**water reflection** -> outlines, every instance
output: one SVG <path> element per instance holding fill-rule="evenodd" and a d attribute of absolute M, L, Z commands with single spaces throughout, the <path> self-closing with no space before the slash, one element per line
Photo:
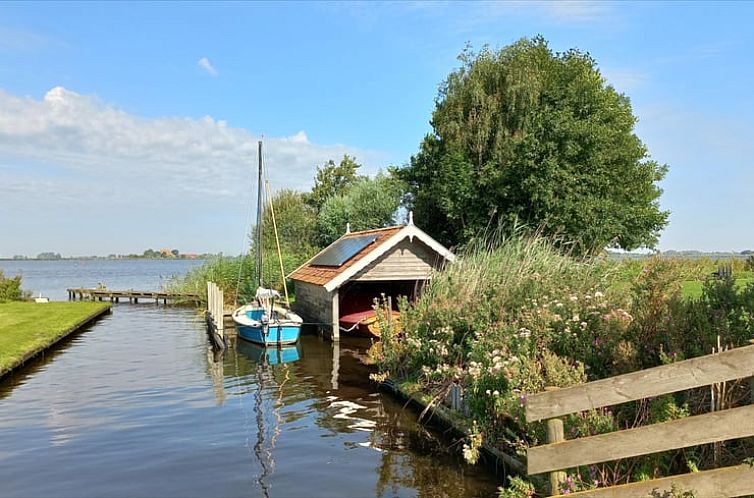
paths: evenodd
<path fill-rule="evenodd" d="M 231 396 L 242 397 L 247 419 L 255 424 L 246 436 L 257 470 L 255 481 L 264 496 L 339 496 L 396 496 L 411 495 L 428 496 L 488 496 L 495 491 L 498 480 L 485 469 L 467 466 L 461 460 L 452 440 L 439 436 L 416 423 L 417 413 L 377 390 L 368 377 L 369 370 L 363 363 L 370 342 L 358 340 L 332 344 L 317 337 L 304 336 L 299 344 L 287 351 L 276 348 L 264 348 L 242 340 L 232 340 L 223 358 L 225 385 Z M 314 489 L 307 483 L 307 477 L 321 483 L 323 470 L 337 486 Z M 310 450 L 290 460 L 292 446 L 310 446 Z M 304 458 L 304 470 L 299 471 L 294 463 Z M 302 472 L 301 479 L 291 479 L 291 475 Z"/>
<path fill-rule="evenodd" d="M 315 336 L 303 336 L 297 349 L 271 353 L 240 342 L 232 342 L 224 355 L 216 357 L 208 347 L 203 321 L 192 310 L 116 305 L 112 315 L 69 342 L 63 351 L 0 384 L 0 483 L 0 496 L 313 496 L 492 496 L 500 479 L 484 469 L 463 465 L 455 448 L 447 449 L 453 442 L 416 424 L 417 413 L 376 390 L 361 359 L 370 342 L 343 341 L 338 347 Z"/>

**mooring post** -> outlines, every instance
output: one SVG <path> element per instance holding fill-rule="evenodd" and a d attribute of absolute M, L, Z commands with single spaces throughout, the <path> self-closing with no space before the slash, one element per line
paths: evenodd
<path fill-rule="evenodd" d="M 547 435 L 547 443 L 550 444 L 564 441 L 565 439 L 563 421 L 559 418 L 546 419 Z M 561 495 L 560 486 L 566 479 L 566 473 L 562 471 L 554 471 L 549 473 L 550 483 L 550 495 Z M 558 390 L 558 387 L 545 387 L 545 392 L 550 392 Z"/>
<path fill-rule="evenodd" d="M 331 320 L 332 324 L 331 329 L 331 341 L 339 341 L 340 337 L 339 318 L 339 292 L 336 288 L 331 294 Z"/>
<path fill-rule="evenodd" d="M 751 404 L 754 404 L 754 377 L 750 377 L 749 379 L 750 395 L 750 400 Z M 754 339 L 750 339 L 749 342 L 750 344 L 754 345 Z"/>

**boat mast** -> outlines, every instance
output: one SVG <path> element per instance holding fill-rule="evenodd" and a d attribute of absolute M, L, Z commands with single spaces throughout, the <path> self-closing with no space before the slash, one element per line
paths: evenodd
<path fill-rule="evenodd" d="M 261 139 L 258 143 L 258 183 L 257 206 L 257 230 L 256 253 L 257 279 L 257 286 L 258 288 L 262 287 L 262 248 L 263 216 L 263 205 L 262 198 L 263 192 L 262 188 L 263 174 L 262 143 Z"/>

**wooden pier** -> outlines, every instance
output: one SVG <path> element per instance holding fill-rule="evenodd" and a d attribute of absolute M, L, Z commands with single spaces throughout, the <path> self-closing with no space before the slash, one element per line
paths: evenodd
<path fill-rule="evenodd" d="M 185 301 L 199 302 L 203 299 L 198 294 L 178 293 L 159 291 L 119 290 L 112 290 L 104 288 L 67 288 L 69 300 L 79 300 L 104 301 L 108 300 L 111 302 L 119 303 L 121 299 L 126 300 L 130 303 L 137 303 L 141 300 L 153 300 L 156 304 L 161 301 L 166 304 L 170 301 L 180 300 Z"/>

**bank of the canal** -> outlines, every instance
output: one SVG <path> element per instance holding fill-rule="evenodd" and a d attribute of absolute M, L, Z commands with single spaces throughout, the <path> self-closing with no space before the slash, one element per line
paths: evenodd
<path fill-rule="evenodd" d="M 67 337 L 85 328 L 110 311 L 110 304 L 106 303 L 80 302 L 76 303 L 58 302 L 41 303 L 29 302 L 9 302 L 0 304 L 0 379 Z"/>

